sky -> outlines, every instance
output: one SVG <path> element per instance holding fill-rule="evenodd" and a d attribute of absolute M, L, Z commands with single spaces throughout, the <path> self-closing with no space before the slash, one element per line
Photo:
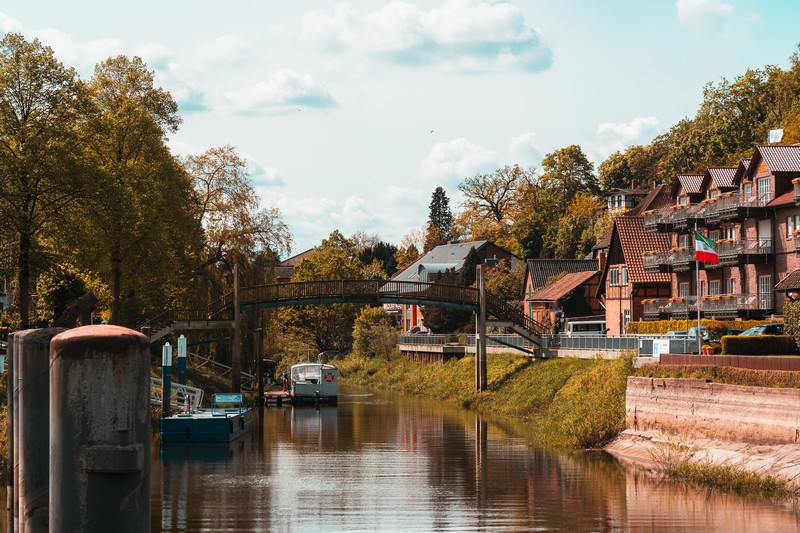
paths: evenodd
<path fill-rule="evenodd" d="M 615 150 L 646 143 L 698 109 L 705 84 L 742 75 L 747 68 L 786 67 L 800 40 L 800 2 L 789 0 L 467 0 L 402 1 L 140 0 L 131 3 L 106 0 L 0 0 L 0 31 L 22 33 L 28 40 L 39 39 L 84 79 L 90 79 L 95 64 L 113 55 L 139 55 L 155 73 L 156 84 L 172 93 L 184 122 L 168 142 L 175 155 L 199 154 L 210 147 L 232 145 L 247 159 L 252 183 L 266 207 L 278 207 L 293 237 L 292 255 L 311 248 L 336 229 L 348 236 L 360 230 L 397 245 L 412 230 L 426 226 L 432 190 L 443 186 L 456 213 L 462 200 L 456 186 L 467 178 L 509 165 L 539 168 L 544 154 L 577 143 L 597 166 Z"/>

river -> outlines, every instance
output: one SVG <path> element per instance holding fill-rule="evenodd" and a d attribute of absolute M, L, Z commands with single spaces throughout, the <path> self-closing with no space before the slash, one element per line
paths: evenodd
<path fill-rule="evenodd" d="M 228 446 L 153 447 L 152 480 L 152 531 L 321 532 L 354 531 L 562 531 L 566 532 L 657 531 L 783 532 L 800 530 L 800 512 L 791 502 L 779 503 L 715 494 L 653 479 L 626 470 L 604 453 L 556 452 L 533 447 L 512 422 L 494 422 L 435 401 L 361 393 L 343 394 L 337 406 L 268 408 L 256 414 L 253 434 Z"/>

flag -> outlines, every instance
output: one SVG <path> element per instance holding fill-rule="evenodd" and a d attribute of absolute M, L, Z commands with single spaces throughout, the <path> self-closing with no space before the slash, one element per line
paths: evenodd
<path fill-rule="evenodd" d="M 717 264 L 719 263 L 718 255 L 714 248 L 714 242 L 706 237 L 705 237 L 695 230 L 695 252 L 696 260 Z"/>

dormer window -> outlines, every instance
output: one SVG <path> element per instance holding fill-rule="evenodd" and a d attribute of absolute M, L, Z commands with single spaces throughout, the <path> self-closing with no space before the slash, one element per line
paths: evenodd
<path fill-rule="evenodd" d="M 715 198 L 717 195 L 718 197 L 719 191 L 717 190 L 710 190 L 709 193 L 709 198 Z"/>
<path fill-rule="evenodd" d="M 678 198 L 678 204 L 683 206 L 688 205 L 688 197 L 684 196 Z"/>
<path fill-rule="evenodd" d="M 759 205 L 766 205 L 771 199 L 771 179 L 767 177 L 757 179 L 757 185 L 758 201 Z"/>
<path fill-rule="evenodd" d="M 749 200 L 752 196 L 752 183 L 744 183 L 743 186 L 743 193 L 744 199 Z"/>

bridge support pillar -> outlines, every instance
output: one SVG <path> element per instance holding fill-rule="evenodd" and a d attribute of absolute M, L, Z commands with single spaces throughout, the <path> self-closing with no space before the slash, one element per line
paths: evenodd
<path fill-rule="evenodd" d="M 484 269 L 485 265 L 481 264 L 476 266 L 476 279 L 478 290 L 479 310 L 476 322 L 476 390 L 480 392 L 486 390 L 487 386 L 486 355 L 486 319 L 487 315 L 486 306 L 486 299 L 484 279 Z"/>
<path fill-rule="evenodd" d="M 257 405 L 260 407 L 265 405 L 265 394 L 264 387 L 265 389 L 264 376 L 264 362 L 262 357 L 263 345 L 262 337 L 263 333 L 263 328 L 258 328 L 254 330 L 254 347 L 255 359 L 257 363 L 258 390 Z"/>
<path fill-rule="evenodd" d="M 233 273 L 233 310 L 234 326 L 232 343 L 231 378 L 231 391 L 236 393 L 241 392 L 241 355 L 240 332 L 240 315 L 239 274 L 238 265 L 234 264 Z"/>
<path fill-rule="evenodd" d="M 150 531 L 150 442 L 151 438 L 149 394 L 150 344 L 148 337 L 129 329 L 110 325 L 90 325 L 66 331 L 53 338 L 50 345 L 50 491 L 49 524 L 52 531 L 106 532 L 111 531 Z"/>

